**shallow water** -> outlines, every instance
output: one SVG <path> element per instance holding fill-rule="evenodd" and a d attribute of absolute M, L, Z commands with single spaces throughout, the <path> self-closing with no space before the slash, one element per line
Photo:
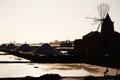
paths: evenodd
<path fill-rule="evenodd" d="M 65 76 L 72 77 L 78 77 L 91 75 L 96 76 L 102 76 L 104 75 L 104 71 L 107 69 L 105 67 L 95 66 L 96 65 L 80 64 L 58 64 L 60 63 L 52 64 L 46 64 L 30 63 L 0 63 L 0 77 L 20 77 L 31 76 L 38 77 L 44 74 L 52 73 L 61 75 L 63 77 L 67 77 Z M 19 58 L 12 55 L 0 55 L 0 61 L 17 61 L 15 60 L 20 61 L 28 61 L 28 62 L 30 61 L 22 58 L 19 59 Z M 109 72 L 107 74 L 111 75 L 115 75 L 118 70 L 116 69 L 109 68 Z"/>

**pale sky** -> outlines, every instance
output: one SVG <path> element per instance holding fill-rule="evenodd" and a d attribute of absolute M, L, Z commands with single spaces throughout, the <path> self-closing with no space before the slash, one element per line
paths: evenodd
<path fill-rule="evenodd" d="M 93 20 L 85 18 L 88 17 L 99 17 L 97 9 L 97 5 L 104 2 L 108 4 L 109 4 L 110 8 L 109 13 L 112 20 L 112 21 L 116 22 L 114 23 L 115 29 L 116 31 L 120 32 L 120 0 L 0 0 L 0 43 L 7 43 L 15 41 L 18 43 L 26 43 L 24 42 L 30 43 L 49 42 L 56 40 L 62 41 L 63 40 L 67 40 L 68 38 L 71 40 L 79 39 L 80 38 L 91 31 L 93 31 L 97 29 L 98 24 L 92 25 Z"/>

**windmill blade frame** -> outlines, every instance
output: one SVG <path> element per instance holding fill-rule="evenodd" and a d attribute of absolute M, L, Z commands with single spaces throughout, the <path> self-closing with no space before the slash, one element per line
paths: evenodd
<path fill-rule="evenodd" d="M 101 4 L 98 6 L 97 7 L 100 18 L 102 18 L 101 13 Z"/>
<path fill-rule="evenodd" d="M 86 17 L 86 18 L 91 19 L 93 19 L 94 22 L 100 21 L 102 20 L 96 17 L 94 18 L 90 17 Z"/>
<path fill-rule="evenodd" d="M 102 21 L 101 21 L 98 26 L 97 28 L 97 32 L 102 24 Z"/>
<path fill-rule="evenodd" d="M 101 4 L 97 6 L 98 12 L 102 20 L 103 19 L 106 17 L 106 16 L 110 8 L 108 4 L 104 3 Z"/>
<path fill-rule="evenodd" d="M 100 21 L 96 21 L 94 19 L 92 25 L 94 25 L 100 23 Z"/>

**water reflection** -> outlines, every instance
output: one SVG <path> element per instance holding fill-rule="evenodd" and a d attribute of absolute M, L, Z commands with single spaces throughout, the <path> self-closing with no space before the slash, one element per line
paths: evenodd
<path fill-rule="evenodd" d="M 89 72 L 94 73 L 98 73 L 99 72 L 99 68 L 97 67 L 93 67 L 89 65 L 83 64 L 48 64 L 50 65 L 46 68 L 44 67 L 43 69 L 47 71 L 48 70 L 52 70 L 56 69 L 57 70 L 76 70 L 83 69 Z"/>
<path fill-rule="evenodd" d="M 81 64 L 36 64 L 37 67 L 38 65 L 38 69 L 41 69 L 45 71 L 46 72 L 51 72 L 58 73 L 64 76 L 70 76 L 68 75 L 75 76 L 86 76 L 90 75 L 99 76 L 104 76 L 104 71 L 107 69 L 105 67 L 95 66 L 95 65 Z M 117 69 L 115 69 L 109 68 L 108 76 L 109 75 L 115 75 L 117 71 Z"/>

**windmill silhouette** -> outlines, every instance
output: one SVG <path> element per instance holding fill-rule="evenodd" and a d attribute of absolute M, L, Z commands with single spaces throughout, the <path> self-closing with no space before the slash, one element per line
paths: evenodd
<path fill-rule="evenodd" d="M 100 18 L 94 17 L 96 18 L 87 17 L 85 18 L 93 19 L 94 24 L 95 24 L 99 23 L 97 28 L 97 32 L 98 31 L 103 22 L 103 21 L 106 17 L 106 15 L 107 15 L 110 8 L 108 4 L 104 3 L 101 3 L 101 4 L 97 6 L 98 11 Z"/>

